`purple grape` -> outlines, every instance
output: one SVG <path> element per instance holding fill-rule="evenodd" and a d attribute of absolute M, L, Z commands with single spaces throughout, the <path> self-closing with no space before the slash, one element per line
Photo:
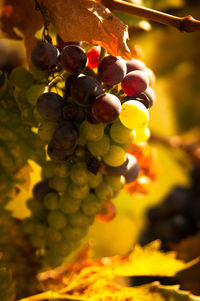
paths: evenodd
<path fill-rule="evenodd" d="M 120 113 L 121 109 L 121 103 L 118 97 L 113 94 L 112 94 L 104 93 L 106 94 L 102 94 L 96 98 L 94 103 L 92 107 L 92 114 L 95 119 L 100 122 L 110 123 L 111 122 L 115 121 L 118 117 Z"/>
<path fill-rule="evenodd" d="M 115 176 L 125 175 L 127 172 L 127 168 L 129 161 L 128 157 L 126 155 L 126 161 L 121 165 L 117 167 L 112 167 L 107 165 L 105 166 L 105 170 L 106 170 L 108 174 Z"/>
<path fill-rule="evenodd" d="M 47 193 L 48 194 L 50 192 L 54 191 L 53 189 L 49 187 L 48 182 L 48 180 L 43 180 L 39 182 L 34 186 L 33 191 L 33 195 L 36 200 L 40 202 L 43 200 Z"/>
<path fill-rule="evenodd" d="M 32 63 L 39 69 L 43 71 L 53 71 L 57 67 L 59 60 L 59 53 L 58 49 L 51 44 L 49 43 L 44 43 L 44 42 L 35 46 L 35 47 L 32 52 L 31 57 Z"/>
<path fill-rule="evenodd" d="M 62 162 L 69 160 L 73 157 L 74 153 L 75 153 L 76 145 L 73 145 L 71 148 L 67 149 L 56 148 L 53 141 L 50 141 L 49 146 L 48 144 L 47 152 L 50 158 L 54 161 L 59 163 Z"/>
<path fill-rule="evenodd" d="M 65 82 L 65 93 L 66 97 L 70 96 L 71 94 L 71 86 L 73 82 L 78 76 L 78 74 L 73 74 L 69 76 L 68 76 Z"/>
<path fill-rule="evenodd" d="M 37 101 L 37 109 L 40 115 L 45 119 L 52 121 L 57 121 L 61 120 L 63 112 L 64 104 L 64 99 L 60 96 L 57 94 L 53 92 L 47 92 L 49 93 L 44 93 L 40 95 Z"/>
<path fill-rule="evenodd" d="M 64 121 L 60 123 L 55 130 L 51 141 L 53 146 L 58 149 L 61 150 L 68 150 L 77 145 L 78 133 L 76 128 L 71 121 Z"/>
<path fill-rule="evenodd" d="M 145 72 L 137 70 L 138 71 L 133 71 L 127 74 L 122 81 L 121 85 L 122 85 L 123 92 L 129 96 L 143 92 L 147 89 L 149 84 L 149 80 Z"/>
<path fill-rule="evenodd" d="M 136 59 L 133 59 L 129 61 L 125 61 L 126 63 L 127 69 L 127 73 L 137 70 L 146 71 L 146 67 L 144 63 L 140 60 Z"/>
<path fill-rule="evenodd" d="M 98 71 L 100 77 L 103 83 L 108 84 L 106 85 L 112 86 L 121 82 L 126 74 L 126 72 L 127 70 L 125 61 L 119 58 L 112 56 L 106 56 L 101 60 L 99 64 Z"/>
<path fill-rule="evenodd" d="M 83 75 L 80 76 L 72 82 L 71 89 L 71 95 L 74 102 L 81 106 L 86 107 L 92 105 L 94 101 L 97 96 L 103 93 L 103 91 L 101 85 L 97 80 L 92 77 L 88 76 L 82 76 Z"/>
<path fill-rule="evenodd" d="M 89 156 L 86 161 L 87 161 L 87 167 L 88 171 L 89 171 L 94 174 L 96 175 L 99 171 L 101 166 L 101 162 L 95 157 L 93 157 Z"/>
<path fill-rule="evenodd" d="M 155 102 L 155 94 L 152 88 L 150 87 L 148 87 L 145 91 L 140 93 L 141 94 L 136 94 L 131 96 L 125 97 L 125 100 L 134 100 L 132 99 L 139 101 L 143 104 L 144 104 L 147 109 L 149 109 Z"/>
<path fill-rule="evenodd" d="M 80 73 L 81 70 L 86 66 L 87 62 L 87 55 L 86 53 L 81 47 L 73 45 L 69 45 L 69 46 L 64 47 L 62 51 L 61 52 L 60 58 L 60 62 L 63 68 L 67 71 L 73 73 Z"/>
<path fill-rule="evenodd" d="M 128 183 L 132 182 L 136 180 L 138 176 L 140 171 L 140 167 L 138 163 L 136 158 L 132 155 L 131 154 L 127 154 L 128 159 L 127 170 L 126 174 L 124 175 L 125 177 L 126 183 Z"/>

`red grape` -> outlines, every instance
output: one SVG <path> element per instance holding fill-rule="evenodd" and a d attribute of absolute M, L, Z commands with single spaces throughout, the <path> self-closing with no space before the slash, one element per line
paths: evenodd
<path fill-rule="evenodd" d="M 94 47 L 87 53 L 88 61 L 87 66 L 92 69 L 95 68 L 97 68 L 99 63 L 100 54 L 100 50 L 99 47 Z"/>
<path fill-rule="evenodd" d="M 127 74 L 122 81 L 122 88 L 124 92 L 125 93 L 129 96 L 143 92 L 146 90 L 149 84 L 149 80 L 146 74 L 142 71 L 136 70 L 138 71 L 133 71 Z"/>
<path fill-rule="evenodd" d="M 44 93 L 40 95 L 37 101 L 37 109 L 40 115 L 45 119 L 52 121 L 57 121 L 61 119 L 62 118 L 64 103 L 64 99 L 60 96 L 57 94 L 53 92 L 47 92 L 49 93 Z"/>
<path fill-rule="evenodd" d="M 137 59 L 133 59 L 129 61 L 126 61 L 127 71 L 127 73 L 129 73 L 136 70 L 146 71 L 146 67 L 144 63 L 141 61 Z"/>
<path fill-rule="evenodd" d="M 87 55 L 85 51 L 80 47 L 75 45 L 71 45 L 64 47 L 63 50 L 62 49 L 60 57 L 60 62 L 63 68 L 67 71 L 73 73 L 80 73 L 81 70 L 86 66 L 87 60 Z"/>
<path fill-rule="evenodd" d="M 121 103 L 118 97 L 113 94 L 110 94 L 106 93 L 101 95 L 96 98 L 94 103 L 92 107 L 92 114 L 95 119 L 100 122 L 104 122 L 109 123 L 114 121 L 115 120 L 116 120 L 120 113 L 121 109 Z"/>
<path fill-rule="evenodd" d="M 125 61 L 119 58 L 111 56 L 106 56 L 101 60 L 98 68 L 98 72 L 101 79 L 103 83 L 108 84 L 106 85 L 112 86 L 121 82 L 126 74 L 126 72 L 127 70 Z"/>
<path fill-rule="evenodd" d="M 44 43 L 44 42 L 37 45 L 36 46 L 33 50 L 31 56 L 32 63 L 39 69 L 43 71 L 53 71 L 57 67 L 59 59 L 59 53 L 58 49 L 51 44 L 49 43 Z"/>

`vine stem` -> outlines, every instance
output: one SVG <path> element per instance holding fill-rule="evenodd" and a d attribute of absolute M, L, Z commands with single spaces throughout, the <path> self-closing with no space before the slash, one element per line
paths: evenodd
<path fill-rule="evenodd" d="M 100 0 L 100 2 L 112 11 L 118 11 L 139 16 L 150 20 L 170 26 L 174 27 L 181 31 L 186 32 L 191 32 L 200 31 L 200 21 L 195 19 L 191 16 L 179 17 L 168 14 L 155 10 L 127 2 L 120 0 Z"/>

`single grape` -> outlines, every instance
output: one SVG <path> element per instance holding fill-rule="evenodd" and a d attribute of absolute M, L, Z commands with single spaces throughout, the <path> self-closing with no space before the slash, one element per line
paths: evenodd
<path fill-rule="evenodd" d="M 105 155 L 108 151 L 110 147 L 110 140 L 107 135 L 104 134 L 102 138 L 100 140 L 93 142 L 95 141 L 89 141 L 87 144 L 88 149 L 93 156 L 100 156 Z"/>
<path fill-rule="evenodd" d="M 137 70 L 138 71 L 133 71 L 127 74 L 124 78 L 121 84 L 124 92 L 126 94 L 129 96 L 143 92 L 148 88 L 149 84 L 149 80 L 145 72 Z"/>
<path fill-rule="evenodd" d="M 69 121 L 64 121 L 60 123 L 59 123 L 56 129 L 55 130 L 51 141 L 54 147 L 58 149 L 67 150 L 71 149 L 73 147 L 77 144 L 78 134 L 78 132 L 75 126 Z"/>
<path fill-rule="evenodd" d="M 75 45 L 68 45 L 62 49 L 60 56 L 60 62 L 63 68 L 67 71 L 71 73 L 80 73 L 81 70 L 86 66 L 87 60 L 87 55 L 84 50 L 80 47 Z"/>
<path fill-rule="evenodd" d="M 100 49 L 97 45 L 97 47 L 93 47 L 87 54 L 88 59 L 87 66 L 92 69 L 97 68 L 99 63 L 100 53 Z"/>
<path fill-rule="evenodd" d="M 58 64 L 59 57 L 59 53 L 58 49 L 51 44 L 49 43 L 44 43 L 44 42 L 35 46 L 35 47 L 32 52 L 31 57 L 32 63 L 39 69 L 43 71 L 51 71 L 55 70 Z"/>
<path fill-rule="evenodd" d="M 137 94 L 130 96 L 129 96 L 124 99 L 128 100 L 132 100 L 133 99 L 139 101 L 143 104 L 144 104 L 147 109 L 149 109 L 155 102 L 155 94 L 152 88 L 150 87 L 148 87 L 145 91 L 140 93 L 141 94 Z"/>
<path fill-rule="evenodd" d="M 127 171 L 125 175 L 126 184 L 127 183 L 128 183 L 132 182 L 137 179 L 138 176 L 140 171 L 140 167 L 138 163 L 136 158 L 132 155 L 131 154 L 127 154 L 128 160 Z"/>
<path fill-rule="evenodd" d="M 52 188 L 50 188 L 48 184 L 48 180 L 43 180 L 39 182 L 33 187 L 33 195 L 36 200 L 40 202 L 43 201 L 44 197 L 49 193 L 53 191 Z"/>
<path fill-rule="evenodd" d="M 70 241 L 78 241 L 82 238 L 87 234 L 87 227 L 74 227 L 69 226 L 65 227 L 62 231 L 63 237 L 66 241 L 72 242 Z"/>
<path fill-rule="evenodd" d="M 48 243 L 51 247 L 51 245 L 56 243 L 60 241 L 61 241 L 62 237 L 62 236 L 61 232 L 56 229 L 52 227 L 48 227 L 46 232 L 47 238 L 47 245 Z"/>
<path fill-rule="evenodd" d="M 105 168 L 106 172 L 111 175 L 116 176 L 125 175 L 127 173 L 129 160 L 128 156 L 126 154 L 126 159 L 124 163 L 122 165 L 115 167 L 110 166 L 106 165 Z"/>
<path fill-rule="evenodd" d="M 130 100 L 123 103 L 122 108 L 120 113 L 119 118 L 122 124 L 126 127 L 130 129 L 135 130 L 142 128 L 146 126 L 149 120 L 149 114 L 147 108 L 141 103 L 135 100 Z"/>
<path fill-rule="evenodd" d="M 81 135 L 83 135 L 87 141 L 97 141 L 102 138 L 102 137 L 104 133 L 104 125 L 102 123 L 94 124 L 91 123 L 86 120 L 81 124 L 80 131 Z"/>
<path fill-rule="evenodd" d="M 29 209 L 34 213 L 42 209 L 43 206 L 42 203 L 34 198 L 29 198 L 27 201 L 26 206 L 27 204 L 28 209 Z"/>
<path fill-rule="evenodd" d="M 89 192 L 89 188 L 88 185 L 84 185 L 80 186 L 75 184 L 75 183 L 71 182 L 73 183 L 70 183 L 68 189 L 69 195 L 73 198 L 81 200 L 85 198 L 85 196 L 86 198 Z"/>
<path fill-rule="evenodd" d="M 101 60 L 99 64 L 98 71 L 100 77 L 103 83 L 108 84 L 106 85 L 112 86 L 121 82 L 123 79 L 125 75 L 127 70 L 125 61 L 119 58 L 112 56 L 106 56 Z"/>
<path fill-rule="evenodd" d="M 35 232 L 34 234 L 30 235 L 30 241 L 32 246 L 36 248 L 40 248 L 45 247 L 46 243 L 46 240 L 45 242 L 44 237 L 42 237 L 38 236 Z"/>
<path fill-rule="evenodd" d="M 104 201 L 102 204 L 102 208 L 100 212 L 96 215 L 96 219 L 101 222 L 108 222 L 112 220 L 116 215 L 116 209 L 114 205 L 111 201 Z"/>
<path fill-rule="evenodd" d="M 97 96 L 103 93 L 103 91 L 101 85 L 95 78 L 88 76 L 83 75 L 81 76 L 80 76 L 73 81 L 71 85 L 71 95 L 74 102 L 81 106 L 86 107 L 92 105 L 94 101 Z"/>
<path fill-rule="evenodd" d="M 38 134 L 42 140 L 47 141 L 45 142 L 49 142 L 50 141 L 55 130 L 57 126 L 57 123 L 52 121 L 47 120 L 43 120 L 39 126 L 38 129 Z"/>
<path fill-rule="evenodd" d="M 91 188 L 97 188 L 95 187 L 99 186 L 103 179 L 102 173 L 100 172 L 96 173 L 98 174 L 94 174 L 90 172 L 88 174 L 88 180 L 89 178 L 88 184 L 90 187 Z"/>
<path fill-rule="evenodd" d="M 146 71 L 146 67 L 144 63 L 140 60 L 136 59 L 131 59 L 133 60 L 125 61 L 126 63 L 127 69 L 127 73 L 129 73 L 136 70 L 140 70 L 145 72 Z"/>
<path fill-rule="evenodd" d="M 73 214 L 77 212 L 80 208 L 81 204 L 81 200 L 77 199 L 74 199 L 74 198 L 70 196 L 68 192 L 66 192 L 60 197 L 59 207 L 64 214 Z"/>
<path fill-rule="evenodd" d="M 49 181 L 49 185 L 50 187 L 58 192 L 64 192 L 67 188 L 68 184 L 68 180 L 69 181 L 67 177 L 65 178 L 53 177 L 55 178 L 51 178 Z"/>
<path fill-rule="evenodd" d="M 81 209 L 83 213 L 87 216 L 95 216 L 101 210 L 102 206 L 98 199 L 96 198 L 94 194 L 89 194 L 83 201 L 82 199 Z"/>
<path fill-rule="evenodd" d="M 106 201 L 110 200 L 113 196 L 114 192 L 113 194 L 113 190 L 112 188 L 107 182 L 103 181 L 99 186 L 95 188 L 95 193 L 97 197 L 100 201 Z"/>
<path fill-rule="evenodd" d="M 104 156 L 103 154 L 103 159 L 104 161 L 107 165 L 116 167 L 122 165 L 126 160 L 126 153 L 124 149 L 117 145 L 111 145 L 108 151 Z"/>
<path fill-rule="evenodd" d="M 118 97 L 113 94 L 105 93 L 103 94 L 102 94 L 97 97 L 96 98 L 92 106 L 92 114 L 95 119 L 100 122 L 102 122 L 109 123 L 115 121 L 118 117 L 120 113 L 121 109 L 121 103 Z"/>
<path fill-rule="evenodd" d="M 67 223 L 67 219 L 65 215 L 59 210 L 53 210 L 55 211 L 50 211 L 47 218 L 48 219 L 48 223 L 49 225 L 57 230 L 63 229 L 66 225 Z"/>
<path fill-rule="evenodd" d="M 123 187 L 125 183 L 125 177 L 121 175 L 122 176 L 118 176 L 106 175 L 105 177 L 105 181 L 111 186 L 114 192 L 120 191 Z"/>
<path fill-rule="evenodd" d="M 73 182 L 78 185 L 83 185 L 87 184 L 89 179 L 89 175 L 86 164 L 85 162 L 78 162 L 71 167 L 70 172 L 70 177 Z"/>
<path fill-rule="evenodd" d="M 40 115 L 45 119 L 52 121 L 58 121 L 62 119 L 63 110 L 64 106 L 64 101 L 62 97 L 57 94 L 53 92 L 47 92 L 49 93 L 44 93 L 40 95 L 37 101 L 37 109 Z"/>
<path fill-rule="evenodd" d="M 135 132 L 133 130 L 129 129 L 123 125 L 120 121 L 116 121 L 118 122 L 113 123 L 110 129 L 110 135 L 113 140 L 118 143 L 123 144 L 127 144 L 133 141 L 135 136 Z"/>
<path fill-rule="evenodd" d="M 46 235 L 47 230 L 47 226 L 42 222 L 36 222 L 35 225 L 35 233 L 38 235 L 36 236 L 43 237 L 43 239 Z"/>
<path fill-rule="evenodd" d="M 19 88 L 25 90 L 31 87 L 34 83 L 34 78 L 31 72 L 30 72 L 26 69 L 23 67 L 18 67 L 14 69 L 13 69 L 10 74 L 9 77 L 10 82 Z"/>
<path fill-rule="evenodd" d="M 69 165 L 65 163 L 56 163 L 54 166 L 54 173 L 56 177 L 62 178 L 66 178 L 69 174 Z"/>
<path fill-rule="evenodd" d="M 58 209 L 59 195 L 55 192 L 51 192 L 47 194 L 44 198 L 44 206 L 49 210 L 54 210 Z"/>
<path fill-rule="evenodd" d="M 93 216 L 91 217 L 92 216 L 87 216 L 81 212 L 77 212 L 77 213 L 70 215 L 69 216 L 69 224 L 74 227 L 85 227 L 91 225 L 93 222 L 94 218 Z"/>

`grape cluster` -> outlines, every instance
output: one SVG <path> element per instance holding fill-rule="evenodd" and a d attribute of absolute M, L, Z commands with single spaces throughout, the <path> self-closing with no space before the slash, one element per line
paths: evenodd
<path fill-rule="evenodd" d="M 139 240 L 142 245 L 147 243 L 156 239 L 160 239 L 162 242 L 162 246 L 164 250 L 169 250 L 172 246 L 173 243 L 177 243 L 187 237 L 195 234 L 200 231 L 200 214 L 199 216 L 200 208 L 200 188 L 199 184 L 200 178 L 200 172 L 199 168 L 194 168 L 194 169 L 191 175 L 192 184 L 188 187 L 177 186 L 167 195 L 161 203 L 156 206 L 150 208 L 147 213 L 148 221 L 148 225 L 141 235 Z"/>
<path fill-rule="evenodd" d="M 30 236 L 30 241 L 42 258 L 44 263 L 52 266 L 61 263 L 65 257 L 79 245 L 81 239 L 86 235 L 88 228 L 93 222 L 95 217 L 102 221 L 110 221 L 115 215 L 115 207 L 111 201 L 125 185 L 137 179 L 140 169 L 137 159 L 133 155 L 126 153 L 129 142 L 145 142 L 149 136 L 148 124 L 149 116 L 148 110 L 154 102 L 155 96 L 153 91 L 149 84 L 148 69 L 141 61 L 134 59 L 128 62 L 120 58 L 109 55 L 104 57 L 96 64 L 100 54 L 97 48 L 92 49 L 88 53 L 81 47 L 71 42 L 58 48 L 48 43 L 39 43 L 32 52 L 32 64 L 42 71 L 53 72 L 59 76 L 62 71 L 61 82 L 63 81 L 63 68 L 65 78 L 63 87 L 59 91 L 56 85 L 52 87 L 50 82 L 47 90 L 39 96 L 36 102 L 36 107 L 41 119 L 38 129 L 39 136 L 47 145 L 47 161 L 42 168 L 42 180 L 33 188 L 33 197 L 26 202 L 33 215 L 23 221 L 23 228 L 25 233 Z M 52 82 L 57 82 L 55 78 Z"/>

